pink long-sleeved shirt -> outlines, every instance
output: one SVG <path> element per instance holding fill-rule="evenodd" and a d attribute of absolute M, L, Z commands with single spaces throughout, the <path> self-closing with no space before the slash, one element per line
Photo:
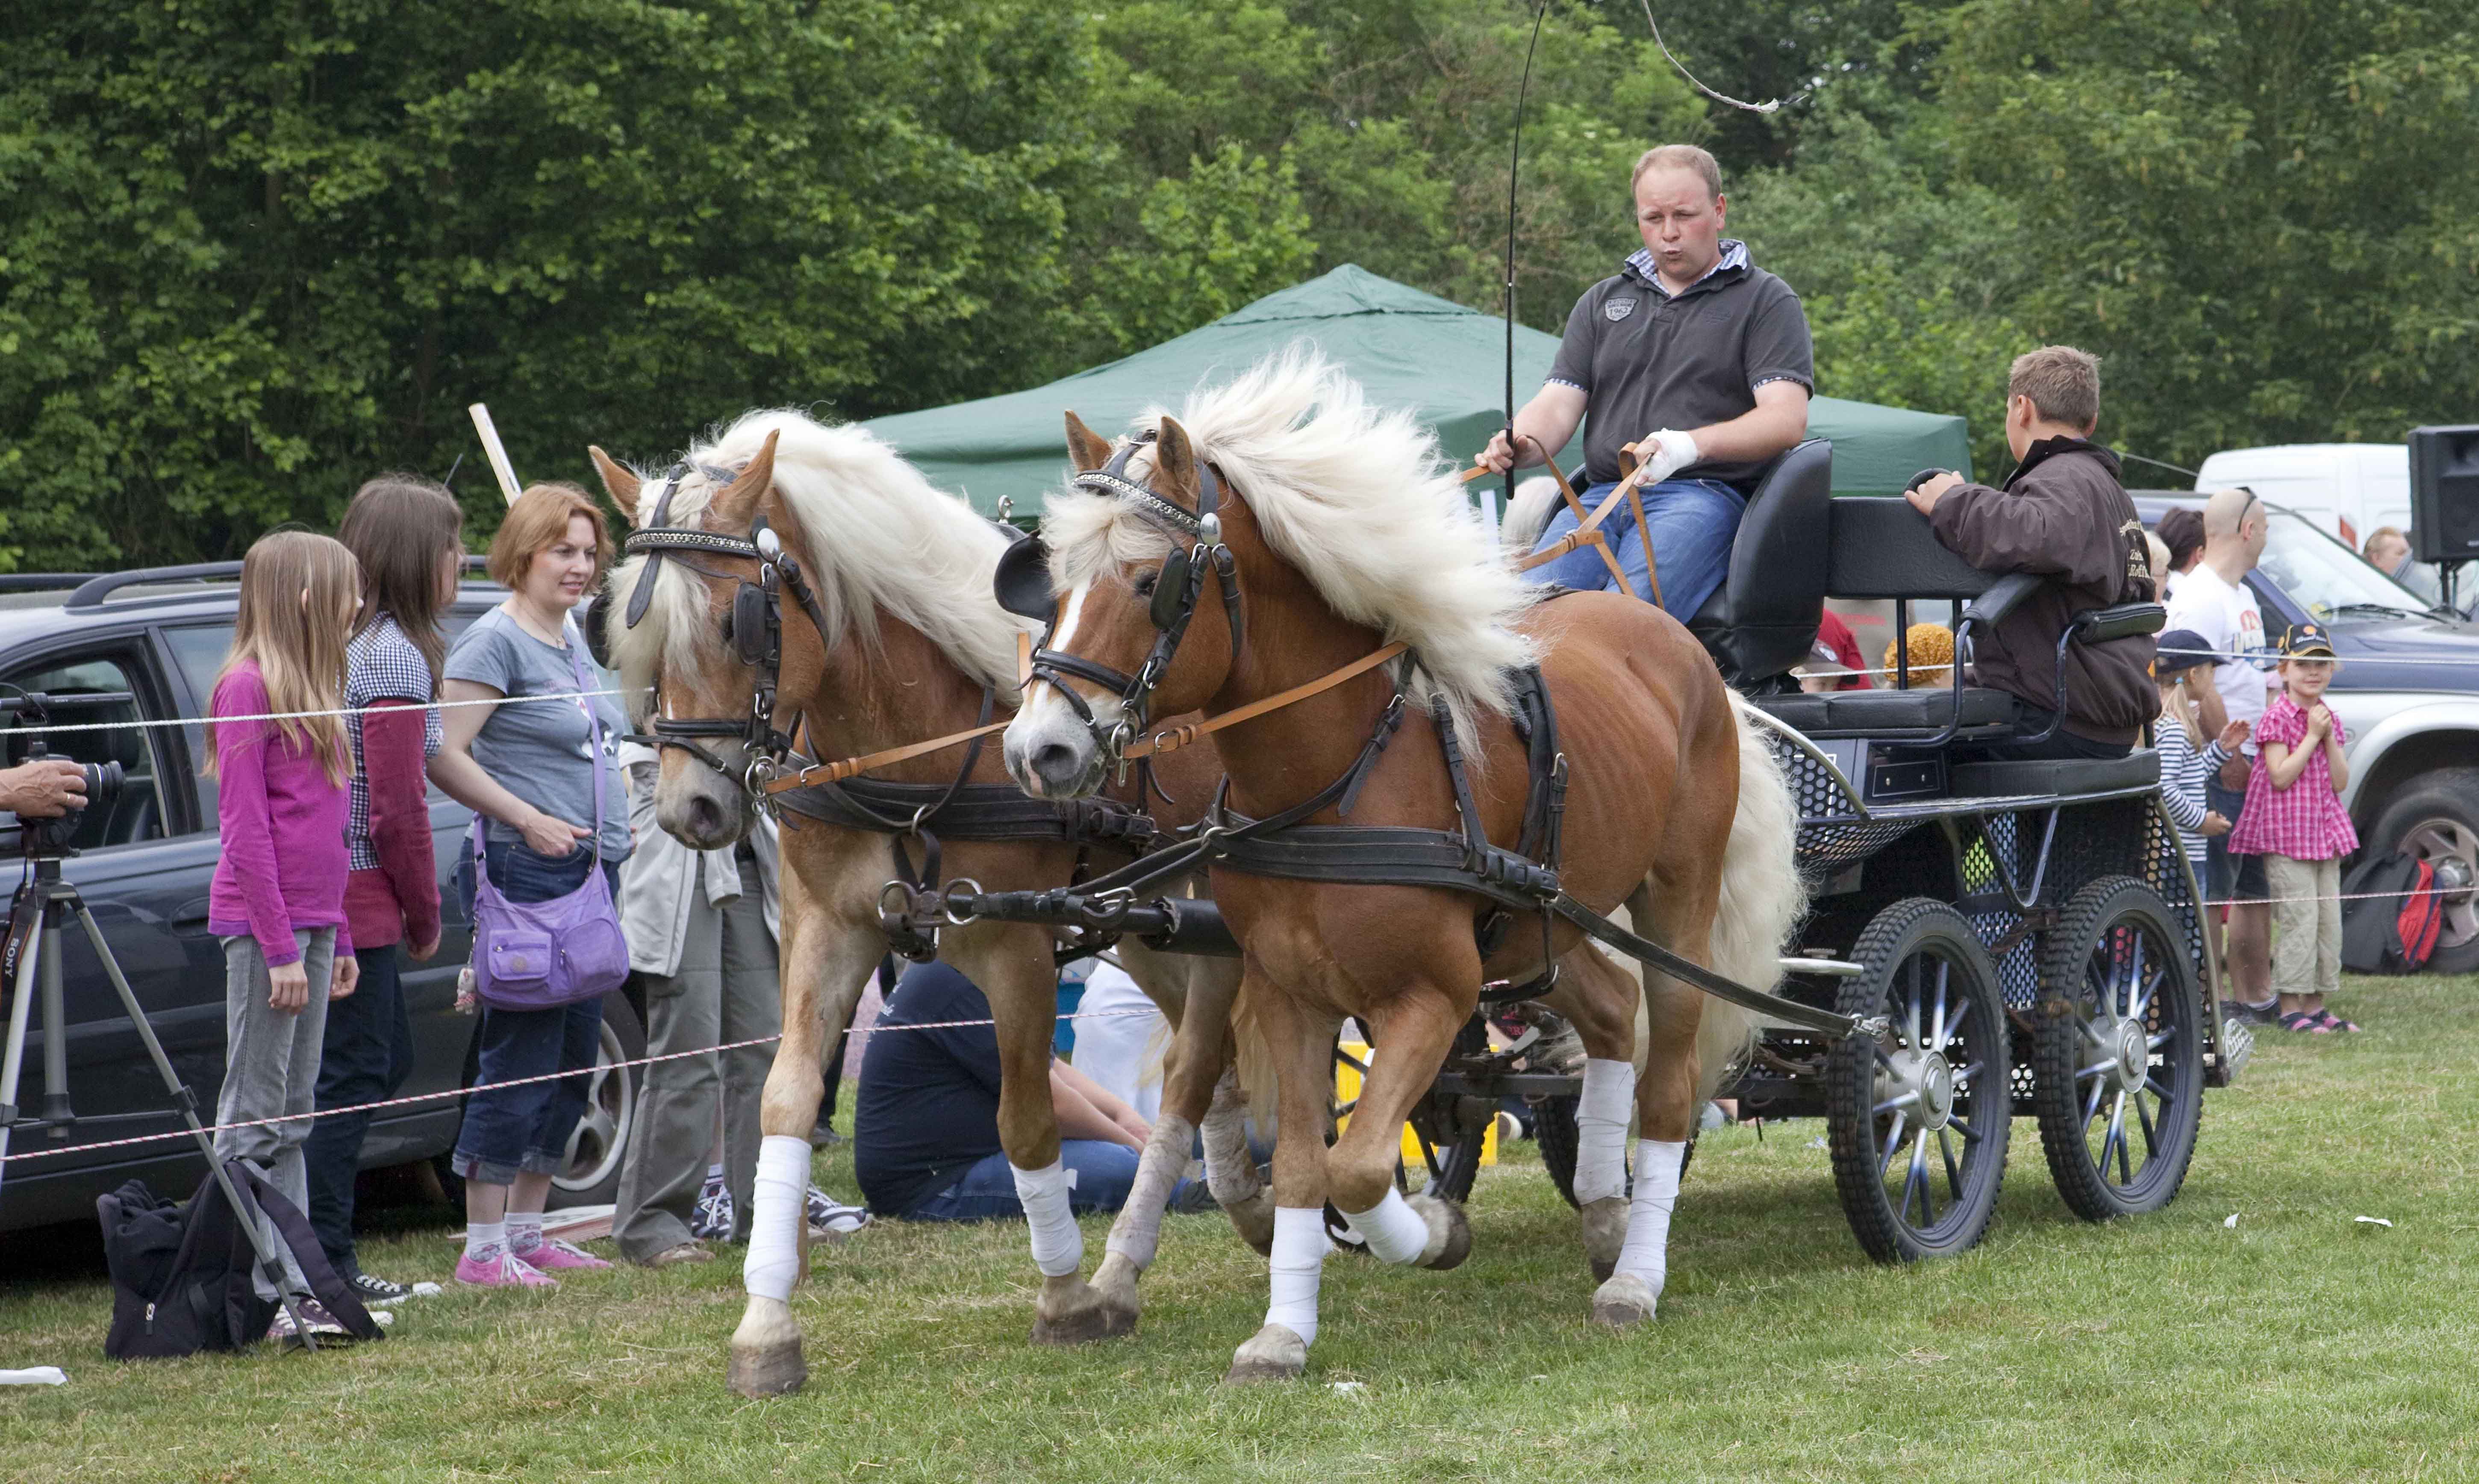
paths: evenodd
<path fill-rule="evenodd" d="M 330 781 L 318 755 L 282 736 L 274 722 L 222 721 L 227 716 L 253 716 L 272 710 L 259 668 L 245 660 L 221 678 L 210 703 L 216 728 L 221 853 L 211 883 L 208 929 L 217 934 L 255 936 L 270 967 L 295 963 L 301 956 L 294 932 L 332 926 L 338 928 L 337 954 L 352 951 L 344 907 L 349 857 L 345 837 L 350 797 L 346 783 Z"/>

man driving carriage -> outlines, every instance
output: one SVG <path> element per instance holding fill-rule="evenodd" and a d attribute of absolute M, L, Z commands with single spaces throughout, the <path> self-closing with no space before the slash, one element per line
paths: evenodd
<path fill-rule="evenodd" d="M 1626 501 L 1600 525 L 1632 589 L 1685 621 L 1720 587 L 1749 494 L 1765 465 L 1803 438 L 1814 370 L 1809 329 L 1797 295 L 1781 279 L 1751 265 L 1745 243 L 1722 237 L 1727 210 L 1714 156 L 1696 146 L 1671 143 L 1647 151 L 1636 164 L 1632 184 L 1637 225 L 1645 246 L 1576 301 L 1547 381 L 1514 420 L 1514 445 L 1501 430 L 1479 457 L 1495 472 L 1546 462 L 1563 448 L 1588 412 L 1585 509 L 1594 510 L 1623 478 L 1622 450 L 1631 441 L 1649 469 L 1641 483 L 1644 533 Z M 1580 548 L 1530 571 L 1530 580 L 1582 589 L 1606 588 L 1614 580 L 1597 551 Z M 1580 523 L 1569 508 L 1551 519 L 1534 550 L 1555 544 Z"/>

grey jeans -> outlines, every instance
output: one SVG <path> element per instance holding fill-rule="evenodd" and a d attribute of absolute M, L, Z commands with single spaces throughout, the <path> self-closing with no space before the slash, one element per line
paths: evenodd
<path fill-rule="evenodd" d="M 2273 986 L 2281 995 L 2332 995 L 2338 993 L 2342 923 L 2338 857 L 2309 861 L 2277 855 L 2264 855 L 2263 859 L 2272 898 L 2275 930 Z"/>
<path fill-rule="evenodd" d="M 306 1213 L 309 1203 L 302 1146 L 309 1134 L 323 1042 L 336 929 L 296 930 L 294 934 L 308 980 L 308 1001 L 297 1013 L 270 1009 L 271 980 L 264 953 L 254 936 L 222 937 L 226 960 L 226 1066 L 217 1103 L 217 1124 L 274 1118 L 282 1121 L 218 1132 L 214 1142 L 219 1159 L 242 1158 L 257 1165 L 279 1192 Z M 289 1246 L 277 1236 L 274 1241 L 296 1291 L 309 1291 Z"/>
<path fill-rule="evenodd" d="M 726 1181 L 735 1207 L 735 1241 L 744 1238 L 753 1212 L 754 1176 L 760 1139 L 760 1102 L 776 1047 L 768 1044 L 654 1062 L 649 1065 L 617 1194 L 614 1232 L 625 1259 L 638 1263 L 693 1239 L 689 1227 L 721 1119 Z M 743 844 L 737 864 L 747 890 L 718 907 L 707 901 L 703 858 L 699 860 L 677 974 L 644 975 L 650 1057 L 778 1035 L 781 1028 L 778 945 L 766 925 L 754 856 Z"/>

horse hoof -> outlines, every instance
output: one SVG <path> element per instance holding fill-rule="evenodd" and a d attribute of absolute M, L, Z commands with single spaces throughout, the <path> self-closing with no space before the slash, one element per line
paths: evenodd
<path fill-rule="evenodd" d="M 729 1353 L 727 1381 L 730 1390 L 744 1396 L 757 1398 L 800 1393 L 805 1383 L 806 1369 L 801 1344 L 797 1341 L 766 1346 L 733 1346 Z"/>
<path fill-rule="evenodd" d="M 1062 1278 L 1046 1280 L 1031 1337 L 1034 1343 L 1052 1347 L 1076 1345 L 1133 1333 L 1137 1318 L 1133 1311 L 1115 1310 L 1104 1293 L 1071 1273 Z"/>
<path fill-rule="evenodd" d="M 1261 1185 L 1250 1195 L 1239 1201 L 1224 1203 L 1222 1207 L 1242 1241 L 1261 1256 L 1270 1257 L 1273 1238 L 1275 1202 L 1268 1187 Z"/>
<path fill-rule="evenodd" d="M 1134 1332 L 1141 1308 L 1138 1282 L 1142 1272 L 1132 1260 L 1115 1251 L 1107 1254 L 1097 1269 L 1091 1285 L 1113 1322 L 1112 1335 Z"/>
<path fill-rule="evenodd" d="M 1622 1196 L 1605 1196 L 1584 1204 L 1579 1211 L 1584 1249 L 1597 1283 L 1607 1281 L 1612 1275 L 1627 1231 L 1630 1209 L 1627 1199 Z"/>
<path fill-rule="evenodd" d="M 1269 1323 L 1237 1350 L 1233 1363 L 1224 1379 L 1227 1386 L 1297 1379 L 1305 1369 L 1307 1343 L 1296 1332 L 1281 1324 Z"/>
<path fill-rule="evenodd" d="M 1615 1328 L 1627 1328 L 1650 1320 L 1655 1314 L 1659 1292 L 1643 1278 L 1629 1274 L 1612 1277 L 1600 1285 L 1593 1298 L 1592 1318 L 1596 1322 Z"/>
<path fill-rule="evenodd" d="M 1449 1270 L 1459 1266 L 1471 1253 L 1472 1238 L 1468 1218 L 1461 1205 L 1424 1192 L 1408 1198 L 1408 1203 L 1428 1227 L 1429 1239 L 1417 1262 L 1418 1266 L 1434 1270 Z"/>

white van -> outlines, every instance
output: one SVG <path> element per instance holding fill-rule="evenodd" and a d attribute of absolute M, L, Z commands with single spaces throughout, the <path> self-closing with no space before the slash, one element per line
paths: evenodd
<path fill-rule="evenodd" d="M 2407 445 L 2313 444 L 2247 448 L 2216 452 L 2205 460 L 2194 486 L 2200 492 L 2244 485 L 2270 502 L 2296 512 L 2357 550 L 2377 527 L 2390 525 L 2408 530 L 2412 523 Z"/>

